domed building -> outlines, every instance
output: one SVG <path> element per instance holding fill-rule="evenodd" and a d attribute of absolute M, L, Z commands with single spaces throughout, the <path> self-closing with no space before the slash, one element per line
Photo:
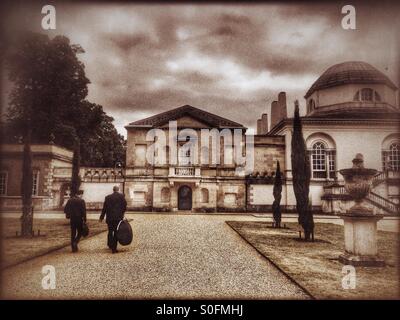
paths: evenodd
<path fill-rule="evenodd" d="M 368 118 L 383 117 L 389 113 L 398 111 L 396 98 L 397 88 L 389 78 L 378 70 L 369 64 L 364 62 L 344 62 L 333 66 L 329 68 L 318 78 L 307 92 L 305 96 L 308 116 L 329 117 L 341 117 L 347 118 L 351 116 L 359 117 L 360 115 Z"/>
<path fill-rule="evenodd" d="M 343 178 L 337 171 L 351 166 L 355 154 L 360 153 L 364 155 L 365 167 L 377 169 L 379 173 L 374 180 L 373 189 L 368 200 L 372 206 L 386 213 L 394 213 L 398 210 L 399 196 L 400 146 L 399 129 L 400 113 L 397 87 L 386 75 L 368 63 L 357 61 L 351 61 L 334 65 L 327 69 L 313 84 L 305 94 L 306 115 L 302 117 L 303 133 L 309 153 L 311 165 L 311 176 L 310 193 L 313 207 L 328 213 L 343 211 L 350 205 L 343 188 Z M 285 199 L 288 206 L 296 205 L 291 180 L 291 144 L 292 118 L 288 118 L 286 114 L 286 105 L 280 105 L 278 101 L 273 101 L 271 108 L 271 129 L 267 135 L 281 135 L 285 137 L 285 164 L 287 181 Z"/>

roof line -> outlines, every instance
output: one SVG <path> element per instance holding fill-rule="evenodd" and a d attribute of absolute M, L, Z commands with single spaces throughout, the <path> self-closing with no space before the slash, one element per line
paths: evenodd
<path fill-rule="evenodd" d="M 150 127 L 163 123 L 163 118 L 168 117 L 170 114 L 172 118 L 176 112 L 182 111 L 184 113 L 188 111 L 189 115 L 191 110 L 197 112 L 203 113 L 205 115 L 218 120 L 222 122 L 226 122 L 231 125 L 218 125 L 218 127 L 233 128 L 246 128 L 241 124 L 233 121 L 223 117 L 216 115 L 204 110 L 188 105 L 183 106 L 179 107 L 169 110 L 163 112 L 146 118 L 142 119 L 129 123 L 126 127 L 140 126 L 144 126 L 143 122 L 147 122 L 156 119 L 160 119 L 158 124 L 149 124 Z M 207 119 L 199 119 L 201 120 L 212 125 Z M 195 117 L 197 115 L 192 115 Z"/>

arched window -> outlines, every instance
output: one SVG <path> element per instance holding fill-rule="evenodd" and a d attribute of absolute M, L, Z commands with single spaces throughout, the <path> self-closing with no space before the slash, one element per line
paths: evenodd
<path fill-rule="evenodd" d="M 322 142 L 318 142 L 313 145 L 312 150 L 312 168 L 313 178 L 327 178 L 326 169 L 326 155 L 325 146 Z"/>
<path fill-rule="evenodd" d="M 375 101 L 376 102 L 380 102 L 381 100 L 381 98 L 378 92 L 370 88 L 363 88 L 356 93 L 353 99 L 355 101 L 371 102 Z"/>
<path fill-rule="evenodd" d="M 161 202 L 170 202 L 170 189 L 167 187 L 163 187 L 161 190 Z"/>
<path fill-rule="evenodd" d="M 361 91 L 361 101 L 373 101 L 373 90 L 369 88 L 363 88 Z"/>
<path fill-rule="evenodd" d="M 311 155 L 311 163 L 312 179 L 331 179 L 335 178 L 335 161 L 336 153 L 334 149 L 329 149 L 324 142 L 319 141 L 312 144 Z"/>
<path fill-rule="evenodd" d="M 399 171 L 400 169 L 400 144 L 396 142 L 397 143 L 392 143 L 390 146 L 388 164 L 389 170 L 394 171 Z"/>
<path fill-rule="evenodd" d="M 208 203 L 209 201 L 209 193 L 208 189 L 204 188 L 202 188 L 201 191 L 201 202 L 204 203 Z"/>

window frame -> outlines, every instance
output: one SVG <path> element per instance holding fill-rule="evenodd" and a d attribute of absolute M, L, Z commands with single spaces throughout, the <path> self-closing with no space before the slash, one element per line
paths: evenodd
<path fill-rule="evenodd" d="M 169 203 L 171 199 L 171 192 L 170 188 L 166 187 L 162 187 L 161 190 L 161 202 L 164 203 Z"/>
<path fill-rule="evenodd" d="M 374 100 L 374 90 L 370 88 L 362 88 L 360 94 L 360 98 L 362 102 L 373 102 Z M 366 99 L 367 95 L 370 99 Z M 369 94 L 366 94 L 367 93 Z"/>
<path fill-rule="evenodd" d="M 317 140 L 312 143 L 311 147 L 308 151 L 310 164 L 311 178 L 313 180 L 331 180 L 336 179 L 336 148 L 329 148 L 329 145 L 325 141 L 321 140 Z M 321 151 L 317 155 L 316 150 L 315 146 L 318 144 L 324 148 L 317 149 Z"/>
<path fill-rule="evenodd" d="M 400 171 L 400 143 L 398 142 L 392 142 L 389 147 L 388 159 L 388 163 L 389 171 Z M 395 153 L 392 148 L 394 146 L 396 146 Z M 393 156 L 394 158 L 394 159 L 392 158 Z"/>
<path fill-rule="evenodd" d="M 32 185 L 32 196 L 39 196 L 40 178 L 40 170 L 33 170 Z M 35 183 L 35 179 L 36 177 L 36 181 Z"/>
<path fill-rule="evenodd" d="M 371 88 L 365 87 L 366 88 L 362 88 L 357 91 L 353 98 L 353 101 L 362 102 L 381 102 L 382 100 L 381 95 L 375 90 Z M 364 98 L 366 97 L 365 93 L 368 92 L 370 93 L 370 100 Z"/>
<path fill-rule="evenodd" d="M 201 203 L 206 204 L 210 203 L 209 202 L 209 190 L 206 188 L 201 188 Z"/>
<path fill-rule="evenodd" d="M 311 112 L 316 109 L 316 104 L 314 99 L 312 97 L 308 102 L 308 112 Z"/>
<path fill-rule="evenodd" d="M 0 196 L 7 196 L 8 186 L 8 171 L 4 170 L 0 170 L 0 175 L 4 174 L 5 175 L 4 184 L 4 193 L 0 193 Z"/>
<path fill-rule="evenodd" d="M 311 151 L 311 164 L 312 178 L 315 179 L 326 179 L 327 177 L 327 173 L 326 175 L 327 169 L 326 144 L 321 141 L 317 141 L 312 144 Z M 317 173 L 324 173 L 326 174 L 322 177 L 315 177 Z"/>
<path fill-rule="evenodd" d="M 191 166 L 193 163 L 192 158 L 193 156 L 191 151 L 191 146 L 187 145 L 188 144 L 183 144 L 178 147 L 178 165 L 181 166 Z"/>

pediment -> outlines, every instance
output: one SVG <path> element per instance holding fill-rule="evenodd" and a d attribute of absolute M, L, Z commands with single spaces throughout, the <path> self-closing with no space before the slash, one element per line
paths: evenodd
<path fill-rule="evenodd" d="M 126 127 L 136 127 L 141 126 L 157 128 L 166 127 L 168 126 L 169 121 L 178 121 L 178 127 L 195 128 L 244 128 L 243 125 L 203 110 L 187 105 L 152 116 L 152 117 L 140 120 L 131 123 Z"/>
<path fill-rule="evenodd" d="M 210 124 L 209 124 L 196 118 L 188 115 L 184 116 L 183 116 L 175 120 L 173 120 L 177 122 L 177 127 L 180 128 L 207 128 L 211 127 Z M 159 127 L 163 128 L 168 127 L 169 123 L 169 122 Z"/>

